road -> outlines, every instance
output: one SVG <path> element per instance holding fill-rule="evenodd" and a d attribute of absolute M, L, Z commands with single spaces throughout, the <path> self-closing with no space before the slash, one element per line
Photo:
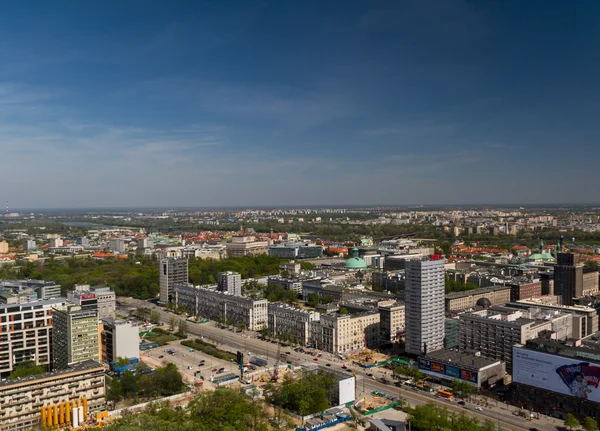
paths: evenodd
<path fill-rule="evenodd" d="M 463 407 L 457 404 L 420 391 L 407 388 L 400 388 L 377 381 L 366 375 L 371 373 L 378 377 L 390 370 L 364 370 L 357 367 L 353 367 L 356 373 L 357 398 L 376 390 L 392 394 L 397 394 L 406 400 L 411 406 L 432 403 L 445 407 L 450 411 L 464 414 L 482 421 L 489 419 L 496 423 L 499 429 L 508 431 L 527 430 L 534 427 L 541 431 L 557 431 L 557 425 L 562 425 L 562 421 L 544 417 L 540 419 L 526 420 L 510 413 L 514 408 L 500 404 L 497 406 L 483 407 L 481 411 L 476 410 L 477 405 L 470 403 Z M 188 322 L 188 334 L 203 338 L 221 344 L 220 348 L 233 352 L 242 351 L 247 355 L 258 355 L 265 356 L 271 365 L 275 364 L 277 357 L 277 345 L 256 338 L 257 334 L 252 332 L 238 333 L 225 329 L 221 329 L 215 326 L 215 322 L 211 321 L 204 324 L 197 324 Z M 318 363 L 322 365 L 330 364 L 330 368 L 343 372 L 342 361 L 333 355 L 323 352 L 322 357 L 315 361 L 313 355 L 296 352 L 290 347 L 280 347 L 280 353 L 291 352 L 287 357 L 294 365 L 305 365 Z M 162 322 L 168 322 L 171 317 L 183 318 L 145 301 L 130 299 L 127 304 L 122 304 L 119 308 L 126 311 L 142 306 L 150 308 L 160 312 Z M 206 360 L 211 357 L 206 355 Z"/>

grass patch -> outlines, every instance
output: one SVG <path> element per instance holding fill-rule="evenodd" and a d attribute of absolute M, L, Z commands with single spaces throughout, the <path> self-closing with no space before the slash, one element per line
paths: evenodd
<path fill-rule="evenodd" d="M 169 342 L 178 340 L 179 338 L 174 335 L 173 335 L 166 333 L 156 333 L 152 332 L 145 335 L 144 339 L 149 342 L 155 342 L 159 344 L 161 346 L 165 345 Z"/>
<path fill-rule="evenodd" d="M 197 350 L 214 357 L 224 360 L 229 361 L 233 360 L 234 361 L 237 359 L 235 355 L 229 352 L 218 349 L 215 344 L 208 343 L 204 341 L 199 339 L 193 340 L 185 340 L 180 343 L 187 347 Z"/>

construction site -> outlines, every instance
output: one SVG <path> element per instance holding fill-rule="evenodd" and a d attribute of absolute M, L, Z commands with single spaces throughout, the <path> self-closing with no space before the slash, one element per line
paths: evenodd
<path fill-rule="evenodd" d="M 354 363 L 364 368 L 368 368 L 377 366 L 385 364 L 388 359 L 388 356 L 371 349 L 363 349 L 363 350 L 350 353 L 344 355 L 344 359 L 349 362 Z"/>

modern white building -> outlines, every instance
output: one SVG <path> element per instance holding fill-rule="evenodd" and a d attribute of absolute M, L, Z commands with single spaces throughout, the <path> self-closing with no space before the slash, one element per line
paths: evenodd
<path fill-rule="evenodd" d="M 179 284 L 174 286 L 174 303 L 178 306 L 182 306 L 189 310 L 191 313 L 220 322 L 236 326 L 242 326 L 251 331 L 258 331 L 267 327 L 268 305 L 268 299 L 252 299 L 247 297 L 231 295 L 225 292 L 221 292 L 216 290 L 190 284 Z"/>
<path fill-rule="evenodd" d="M 159 273 L 160 295 L 160 301 L 165 304 L 173 302 L 174 298 L 174 286 L 177 284 L 188 284 L 188 259 L 162 258 L 159 262 Z"/>
<path fill-rule="evenodd" d="M 235 272 L 228 271 L 226 272 L 222 272 L 218 274 L 218 291 L 226 292 L 232 295 L 241 296 L 242 294 L 242 279 L 240 274 Z"/>
<path fill-rule="evenodd" d="M 444 259 L 423 258 L 416 260 L 406 260 L 405 302 L 406 306 L 406 352 L 419 355 L 438 350 L 444 347 L 445 296 L 444 265 Z"/>
<path fill-rule="evenodd" d="M 104 318 L 101 324 L 101 343 L 102 361 L 109 363 L 117 360 L 118 357 L 131 358 L 139 358 L 139 328 L 136 322 L 125 321 L 112 318 Z"/>

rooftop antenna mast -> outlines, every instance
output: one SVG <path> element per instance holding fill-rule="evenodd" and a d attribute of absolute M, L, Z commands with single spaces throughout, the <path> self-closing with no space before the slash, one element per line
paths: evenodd
<path fill-rule="evenodd" d="M 9 202 L 7 199 L 6 204 L 6 208 L 5 212 L 7 216 L 9 213 Z"/>

